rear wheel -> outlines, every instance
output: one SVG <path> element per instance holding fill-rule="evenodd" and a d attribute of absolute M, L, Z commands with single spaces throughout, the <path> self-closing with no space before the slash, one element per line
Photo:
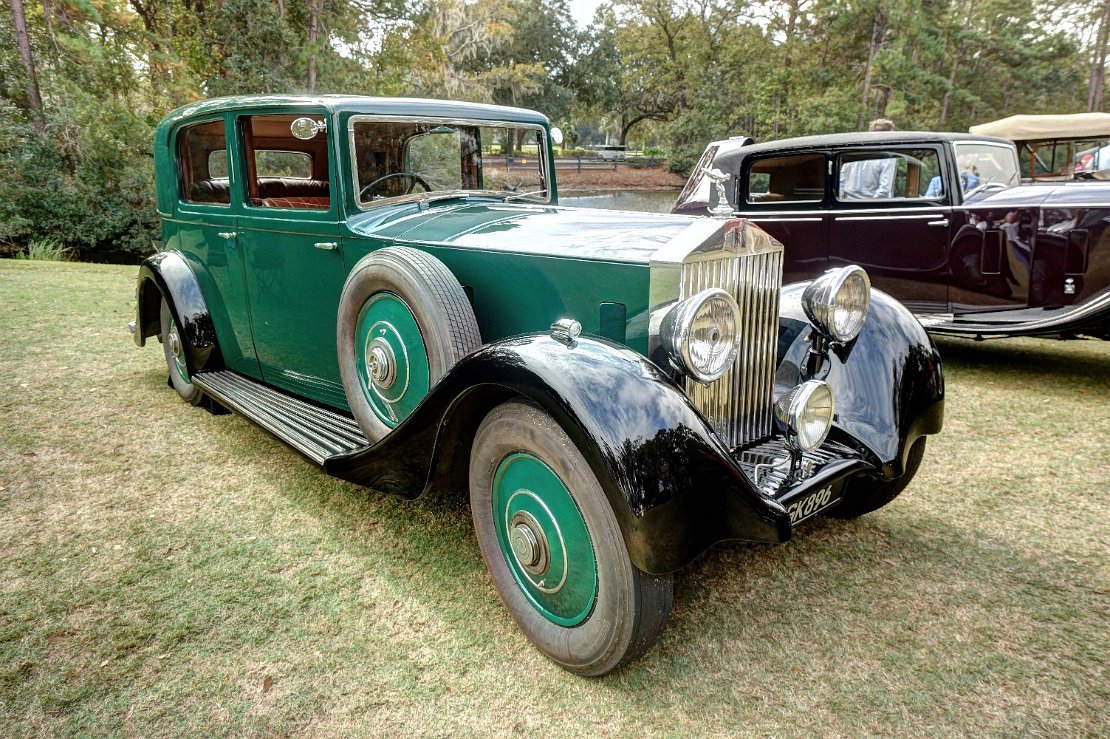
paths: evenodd
<path fill-rule="evenodd" d="M 162 345 L 168 368 L 170 384 L 182 399 L 193 405 L 197 405 L 203 400 L 203 393 L 191 381 L 185 358 L 185 344 L 180 328 L 174 319 L 167 300 L 163 297 L 160 310 L 160 325 Z"/>
<path fill-rule="evenodd" d="M 883 507 L 895 499 L 908 485 L 914 477 L 924 457 L 926 438 L 921 436 L 912 446 L 908 455 L 904 474 L 897 479 L 886 481 L 864 478 L 851 479 L 846 484 L 843 501 L 825 514 L 834 518 L 848 519 L 855 518 Z"/>
<path fill-rule="evenodd" d="M 584 458 L 556 422 L 547 413 L 526 402 L 510 401 L 488 413 L 476 435 L 470 462 L 470 489 L 472 513 L 482 555 L 498 593 L 522 631 L 547 656 L 571 672 L 592 676 L 604 674 L 640 656 L 658 639 L 666 625 L 672 602 L 672 576 L 649 576 L 631 563 L 616 517 L 600 485 Z"/>

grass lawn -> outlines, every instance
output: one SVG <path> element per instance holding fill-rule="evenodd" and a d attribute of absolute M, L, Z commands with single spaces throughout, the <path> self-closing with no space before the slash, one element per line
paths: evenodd
<path fill-rule="evenodd" d="M 1107 736 L 1110 722 L 1110 342 L 943 341 L 948 393 L 946 431 L 933 439 L 916 482 L 889 507 L 853 522 L 817 520 L 786 546 L 720 545 L 678 576 L 672 624 L 654 649 L 627 669 L 601 680 L 580 679 L 562 671 L 532 650 L 500 605 L 482 565 L 464 496 L 406 503 L 327 477 L 279 442 L 236 416 L 216 416 L 184 405 L 168 387 L 159 344 L 137 350 L 125 326 L 133 317 L 133 267 L 0 261 L 0 735 L 236 736 L 435 735 L 1000 735 Z"/>

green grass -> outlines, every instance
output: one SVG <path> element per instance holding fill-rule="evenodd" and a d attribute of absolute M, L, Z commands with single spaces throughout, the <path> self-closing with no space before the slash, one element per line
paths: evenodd
<path fill-rule="evenodd" d="M 932 441 L 917 481 L 889 507 L 853 522 L 818 520 L 785 546 L 720 545 L 680 574 L 671 626 L 647 657 L 603 680 L 577 679 L 549 663 L 529 646 L 499 604 L 482 565 L 463 496 L 406 503 L 326 477 L 270 436 L 235 416 L 214 416 L 181 403 L 168 387 L 159 344 L 137 350 L 125 328 L 133 316 L 133 268 L 3 260 L 0 271 L 0 735 L 144 736 L 531 735 L 1002 735 L 1105 736 L 1110 730 L 1110 381 L 1110 342 L 943 342 L 948 394 L 946 431 Z"/>

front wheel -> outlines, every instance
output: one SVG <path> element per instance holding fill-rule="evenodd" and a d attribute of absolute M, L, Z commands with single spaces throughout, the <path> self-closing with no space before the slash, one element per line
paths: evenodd
<path fill-rule="evenodd" d="M 490 411 L 479 427 L 472 450 L 469 479 L 472 514 L 482 555 L 496 590 L 520 628 L 541 652 L 571 672 L 589 676 L 603 675 L 643 654 L 664 631 L 672 604 L 673 583 L 671 575 L 653 576 L 632 565 L 615 515 L 599 483 L 580 452 L 550 415 L 527 402 L 509 401 Z"/>

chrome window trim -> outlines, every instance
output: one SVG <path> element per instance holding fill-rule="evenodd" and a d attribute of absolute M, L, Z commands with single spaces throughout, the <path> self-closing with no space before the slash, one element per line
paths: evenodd
<path fill-rule="evenodd" d="M 410 194 L 374 201 L 370 204 L 363 204 L 359 198 L 360 189 L 358 179 L 357 161 L 354 136 L 354 128 L 356 124 L 374 122 L 391 123 L 434 122 L 440 125 L 473 126 L 496 128 L 512 128 L 533 129 L 539 132 L 544 152 L 539 156 L 541 173 L 544 179 L 546 196 L 544 200 L 531 199 L 523 202 L 535 204 L 551 204 L 552 180 L 548 165 L 549 154 L 548 133 L 545 127 L 538 124 L 507 121 L 457 118 L 434 116 L 378 115 L 370 114 L 357 114 L 348 118 L 347 133 L 351 170 L 352 195 L 356 207 L 361 211 L 366 212 L 374 210 L 384 205 L 392 205 L 397 203 L 421 199 L 423 193 L 414 197 Z M 479 190 L 456 190 L 463 194 L 477 194 L 491 191 Z"/>

